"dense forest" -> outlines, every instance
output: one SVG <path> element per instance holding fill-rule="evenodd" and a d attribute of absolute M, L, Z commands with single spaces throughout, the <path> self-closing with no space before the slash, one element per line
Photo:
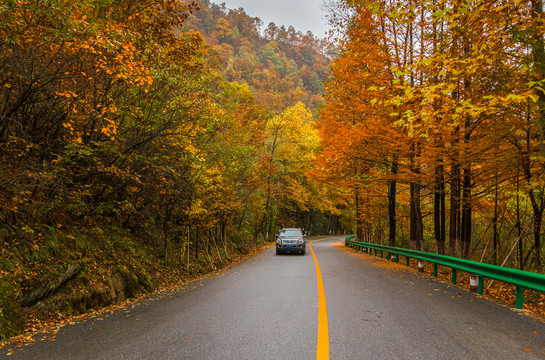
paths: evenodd
<path fill-rule="evenodd" d="M 260 105 L 278 114 L 287 107 L 300 101 L 310 108 L 315 115 L 323 102 L 323 84 L 330 75 L 330 54 L 333 50 L 329 42 L 315 37 L 310 31 L 304 34 L 290 26 L 286 30 L 285 26 L 277 27 L 273 22 L 265 26 L 259 18 L 248 16 L 243 9 L 226 9 L 225 4 L 217 5 L 207 0 L 201 2 L 199 11 L 187 21 L 186 28 L 195 30 L 202 34 L 209 47 L 209 59 L 218 63 L 226 80 L 248 85 Z"/>
<path fill-rule="evenodd" d="M 333 196 L 340 192 L 307 177 L 320 147 L 316 117 L 323 102 L 322 83 L 329 75 L 328 43 L 313 36 L 270 24 L 265 30 L 259 19 L 206 1 L 182 3 L 176 0 L 72 1 L 61 0 L 43 1 L 16 0 L 4 2 L 0 11 L 0 311 L 0 339 L 20 331 L 24 321 L 35 325 L 52 314 L 62 317 L 120 301 L 191 276 L 223 267 L 233 259 L 271 240 L 281 225 L 303 227 L 315 234 L 342 231 L 338 213 L 346 198 Z"/>
<path fill-rule="evenodd" d="M 427 0 L 406 2 L 347 0 L 338 2 L 332 15 L 336 25 L 339 53 L 334 63 L 332 80 L 327 84 L 327 105 L 322 114 L 321 136 L 324 148 L 321 158 L 324 179 L 350 187 L 357 215 L 357 237 L 363 240 L 445 254 L 532 271 L 543 272 L 543 214 L 545 207 L 544 127 L 545 123 L 545 60 L 543 6 L 542 1 L 474 1 Z"/>

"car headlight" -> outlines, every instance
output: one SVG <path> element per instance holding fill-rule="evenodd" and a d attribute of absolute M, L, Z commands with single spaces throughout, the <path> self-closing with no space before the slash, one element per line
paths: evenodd
<path fill-rule="evenodd" d="M 304 238 L 300 238 L 298 241 L 299 244 L 303 244 L 305 239 Z"/>

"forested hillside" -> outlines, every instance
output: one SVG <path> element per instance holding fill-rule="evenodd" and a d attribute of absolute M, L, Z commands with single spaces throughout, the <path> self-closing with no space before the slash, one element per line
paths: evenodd
<path fill-rule="evenodd" d="M 135 0 L 113 1 L 60 0 L 44 1 L 15 0 L 4 2 L 0 11 L 0 310 L 0 339 L 22 330 L 24 320 L 33 327 L 53 314 L 60 318 L 116 302 L 226 265 L 233 259 L 270 240 L 280 225 L 305 227 L 314 233 L 340 231 L 337 206 L 343 206 L 343 196 L 334 201 L 336 192 L 306 177 L 320 147 L 315 115 L 322 102 L 321 83 L 328 75 L 327 45 L 314 37 L 270 25 L 265 36 L 259 30 L 260 20 L 207 2 L 182 4 L 175 0 Z"/>
<path fill-rule="evenodd" d="M 227 80 L 249 85 L 259 104 L 278 114 L 285 108 L 300 101 L 307 105 L 314 113 L 323 103 L 323 82 L 327 80 L 330 74 L 330 59 L 328 55 L 332 46 L 325 40 L 317 38 L 310 31 L 304 34 L 290 26 L 286 30 L 284 26 L 278 27 L 273 23 L 265 24 L 258 18 L 247 15 L 243 9 L 229 9 L 222 5 L 218 5 L 207 0 L 200 0 L 201 10 L 188 20 L 186 27 L 201 33 L 209 47 L 210 61 L 217 61 Z"/>

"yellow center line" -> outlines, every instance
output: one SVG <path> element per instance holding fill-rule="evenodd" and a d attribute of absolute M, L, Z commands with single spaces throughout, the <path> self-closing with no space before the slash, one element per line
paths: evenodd
<path fill-rule="evenodd" d="M 328 329 L 327 310 L 325 292 L 321 273 L 318 261 L 314 252 L 312 248 L 312 243 L 316 241 L 309 242 L 309 245 L 314 261 L 316 269 L 317 278 L 318 294 L 319 305 L 318 310 L 318 337 L 316 359 L 319 360 L 329 360 L 329 338 Z"/>

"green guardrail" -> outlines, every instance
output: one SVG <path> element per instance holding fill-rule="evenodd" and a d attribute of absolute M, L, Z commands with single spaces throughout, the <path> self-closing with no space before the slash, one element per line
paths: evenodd
<path fill-rule="evenodd" d="M 350 236 L 345 239 L 345 246 L 355 249 L 359 251 L 369 252 L 371 248 L 377 257 L 380 250 L 380 256 L 383 257 L 386 251 L 388 259 L 392 255 L 396 255 L 395 261 L 399 263 L 399 255 L 406 257 L 406 265 L 409 266 L 409 260 L 412 258 L 433 263 L 434 267 L 434 276 L 437 276 L 437 271 L 438 265 L 449 267 L 452 269 L 452 276 L 451 280 L 452 284 L 456 284 L 457 270 L 464 271 L 474 275 L 478 276 L 478 285 L 477 292 L 483 295 L 484 279 L 489 278 L 513 284 L 516 286 L 516 300 L 515 307 L 522 310 L 524 298 L 524 289 L 530 289 L 545 292 L 545 275 L 483 263 L 437 254 L 381 245 L 356 241 L 354 236 Z"/>

